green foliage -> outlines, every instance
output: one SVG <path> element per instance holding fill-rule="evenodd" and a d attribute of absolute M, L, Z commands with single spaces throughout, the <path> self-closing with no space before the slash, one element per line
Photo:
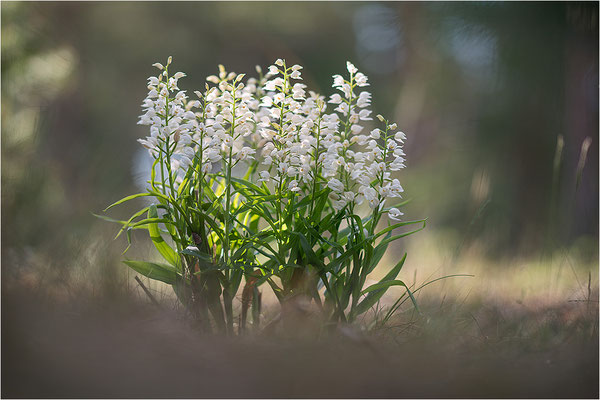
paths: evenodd
<path fill-rule="evenodd" d="M 378 115 L 383 128 L 373 130 L 374 143 L 363 156 L 374 158 L 373 166 L 361 173 L 371 178 L 359 180 L 361 166 L 357 166 L 353 176 L 344 168 L 332 170 L 326 163 L 339 158 L 351 162 L 354 152 L 343 146 L 335 155 L 319 141 L 332 140 L 321 132 L 322 122 L 332 115 L 325 115 L 325 102 L 317 97 L 312 103 L 313 117 L 303 129 L 311 128 L 297 144 L 302 145 L 312 136 L 311 148 L 301 155 L 312 161 L 301 165 L 310 169 L 301 176 L 299 171 L 284 173 L 271 178 L 269 171 L 279 174 L 281 168 L 268 167 L 267 171 L 258 171 L 259 162 L 250 156 L 257 151 L 245 146 L 248 135 L 258 135 L 265 118 L 253 115 L 251 120 L 239 115 L 247 105 L 240 98 L 264 98 L 263 88 L 240 96 L 242 75 L 228 74 L 221 65 L 219 75 L 206 79 L 216 84 L 222 100 L 215 100 L 215 89 L 207 85 L 204 93 L 196 92 L 200 101 L 185 103 L 180 93 L 172 97 L 170 90 L 177 87 L 177 78 L 172 78 L 169 72 L 170 58 L 166 65 L 154 64 L 162 71 L 158 78 L 150 78 L 150 93 L 157 87 L 160 94 L 150 94 L 146 104 L 156 107 L 156 96 L 165 101 L 144 120 L 163 133 L 139 141 L 149 149 L 154 161 L 146 192 L 128 196 L 107 207 L 105 211 L 129 201 L 148 196 L 158 203 L 142 208 L 124 222 L 100 215 L 103 219 L 121 224 L 119 234 L 126 232 L 129 243 L 132 229 L 147 229 L 152 243 L 167 264 L 128 260 L 124 263 L 146 277 L 171 284 L 178 298 L 206 330 L 213 326 L 220 332 L 234 333 L 233 301 L 244 279 L 241 332 L 245 329 L 248 307 L 252 308 L 253 327 L 259 327 L 261 287 L 266 283 L 282 304 L 300 296 L 306 296 L 318 306 L 325 323 L 353 322 L 377 303 L 391 286 L 403 286 L 416 307 L 412 291 L 398 278 L 407 254 L 376 284 L 365 288 L 366 279 L 378 266 L 391 243 L 425 228 L 426 220 L 397 222 L 380 228 L 382 215 L 397 220 L 405 200 L 394 207 L 384 208 L 386 197 L 398 197 L 402 189 L 398 181 L 390 179 L 390 172 L 404 167 L 401 146 L 405 138 L 403 132 L 392 133 L 396 126 Z M 351 92 L 359 86 L 366 86 L 366 78 L 348 63 L 351 79 L 333 86 L 348 85 L 346 104 L 353 109 L 336 133 L 339 142 L 348 143 L 359 119 L 358 109 L 368 104 L 370 95 L 360 99 Z M 296 158 L 292 143 L 300 134 L 300 125 L 287 133 L 282 121 L 267 120 L 275 134 L 270 146 Z M 270 68 L 282 73 L 281 104 L 276 115 L 293 112 L 285 106 L 292 103 L 291 77 L 299 78 L 299 66 L 287 68 L 284 61 L 279 60 Z M 247 173 L 242 177 L 232 176 L 232 169 L 240 163 L 247 164 Z M 213 146 L 214 139 L 240 142 L 235 153 L 233 144 Z M 216 124 L 215 112 L 222 117 L 218 121 L 219 137 L 206 124 Z M 197 126 L 194 137 L 182 138 L 190 125 Z M 359 216 L 359 206 L 363 201 L 369 205 L 367 215 Z M 303 101 L 298 86 L 294 85 L 293 99 Z M 174 122 L 176 117 L 185 112 L 188 123 Z M 213 172 L 212 162 L 220 161 L 220 169 Z M 187 150 L 181 143 L 185 140 L 192 142 Z M 403 232 L 396 230 L 413 226 L 417 228 Z M 261 77 L 260 86 L 266 88 L 265 79 Z M 189 111 L 196 104 L 198 112 Z M 255 140 L 251 145 L 260 150 Z"/>
<path fill-rule="evenodd" d="M 142 261 L 126 260 L 125 259 L 124 263 L 137 272 L 151 279 L 158 280 L 164 282 L 168 284 L 173 284 L 177 281 L 178 275 L 178 271 L 174 268 L 168 265 L 164 264 L 154 263 Z"/>

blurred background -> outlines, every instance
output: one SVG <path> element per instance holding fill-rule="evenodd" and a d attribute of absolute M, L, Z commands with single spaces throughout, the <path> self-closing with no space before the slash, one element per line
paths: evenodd
<path fill-rule="evenodd" d="M 405 212 L 408 219 L 428 218 L 427 230 L 409 239 L 421 244 L 427 236 L 456 255 L 474 247 L 489 261 L 550 254 L 565 250 L 583 260 L 597 262 L 598 251 L 598 5 L 593 3 L 379 3 L 375 2 L 329 3 L 192 3 L 98 3 L 10 2 L 2 4 L 2 260 L 11 273 L 38 264 L 66 276 L 87 260 L 73 260 L 76 254 L 88 259 L 101 254 L 100 263 L 109 268 L 124 242 L 114 243 L 104 235 L 113 231 L 91 215 L 123 196 L 137 191 L 135 162 L 142 150 L 136 139 L 146 135 L 146 128 L 136 124 L 145 90 L 145 78 L 154 73 L 151 64 L 173 55 L 177 69 L 189 73 L 182 86 L 190 91 L 203 86 L 203 78 L 215 72 L 220 62 L 233 71 L 253 74 L 255 65 L 267 66 L 279 57 L 303 65 L 308 86 L 330 94 L 331 75 L 344 70 L 346 59 L 353 62 L 370 77 L 374 112 L 391 117 L 407 135 L 408 166 L 400 177 L 411 203 Z"/>
<path fill-rule="evenodd" d="M 427 229 L 398 243 L 389 257 L 409 253 L 404 279 L 417 283 L 446 274 L 469 273 L 476 276 L 445 281 L 420 294 L 444 300 L 448 294 L 477 308 L 501 298 L 505 306 L 534 309 L 539 302 L 552 305 L 597 299 L 598 273 L 598 68 L 598 3 L 480 2 L 327 2 L 217 2 L 1 2 L 2 195 L 2 294 L 18 283 L 27 288 L 44 288 L 57 298 L 92 294 L 114 300 L 137 289 L 121 260 L 126 239 L 112 240 L 118 228 L 91 216 L 123 196 L 137 192 L 139 145 L 135 140 L 146 135 L 146 127 L 135 125 L 146 90 L 146 78 L 155 72 L 151 64 L 173 55 L 175 68 L 188 74 L 180 86 L 189 91 L 203 87 L 203 78 L 216 72 L 220 62 L 230 70 L 253 75 L 255 65 L 267 66 L 279 57 L 304 66 L 304 83 L 323 93 L 330 93 L 331 75 L 342 72 L 348 59 L 370 78 L 374 112 L 390 116 L 407 135 L 407 167 L 399 177 L 411 202 L 404 211 L 406 219 L 428 218 Z M 135 236 L 131 258 L 149 259 L 145 236 Z M 121 218 L 134 208 L 124 207 L 111 214 Z"/>

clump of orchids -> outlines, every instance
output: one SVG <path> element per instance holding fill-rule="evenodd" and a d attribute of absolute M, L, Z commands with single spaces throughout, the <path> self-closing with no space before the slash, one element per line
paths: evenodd
<path fill-rule="evenodd" d="M 308 90 L 302 82 L 302 67 L 277 59 L 265 74 L 257 67 L 258 76 L 253 78 L 227 71 L 220 64 L 218 75 L 208 76 L 204 91 L 195 91 L 192 97 L 178 86 L 185 73 L 172 71 L 170 56 L 165 65 L 155 63 L 159 75 L 148 78 L 148 94 L 138 123 L 149 126 L 149 136 L 139 140 L 154 160 L 147 191 L 124 198 L 108 208 L 139 197 L 149 196 L 155 203 L 141 209 L 125 221 L 118 221 L 129 240 L 131 229 L 145 229 L 166 263 L 126 260 L 126 264 L 143 275 L 171 285 L 180 301 L 205 330 L 234 333 L 234 321 L 242 332 L 250 319 L 254 328 L 259 326 L 262 284 L 269 286 L 283 306 L 299 299 L 309 300 L 328 323 L 351 322 L 374 306 L 390 286 L 401 285 L 407 290 L 402 296 L 414 300 L 411 291 L 397 276 L 404 263 L 406 255 L 377 283 L 365 288 L 367 277 L 377 266 L 391 242 L 425 228 L 425 220 L 400 222 L 403 187 L 393 174 L 405 167 L 405 134 L 381 115 L 371 118 L 368 78 L 348 61 L 346 75 L 333 75 L 334 93 L 329 98 Z M 393 235 L 398 227 L 419 224 L 418 229 Z M 241 307 L 233 302 L 241 288 Z"/>

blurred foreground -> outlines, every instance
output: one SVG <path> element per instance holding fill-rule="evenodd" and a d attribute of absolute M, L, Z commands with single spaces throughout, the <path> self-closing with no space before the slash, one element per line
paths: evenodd
<path fill-rule="evenodd" d="M 585 305 L 571 304 L 562 308 L 507 314 L 497 309 L 487 310 L 487 320 L 478 321 L 480 332 L 472 332 L 468 309 L 451 316 L 439 311 L 429 318 L 416 320 L 411 325 L 412 333 L 402 336 L 402 343 L 394 343 L 386 333 L 365 336 L 348 328 L 318 341 L 267 336 L 230 338 L 220 337 L 199 337 L 186 323 L 171 312 L 160 312 L 138 304 L 96 303 L 58 306 L 43 302 L 29 292 L 16 293 L 3 291 L 2 312 L 2 397 L 158 398 L 235 397 L 249 398 L 332 397 L 352 398 L 487 397 L 598 398 L 598 380 L 597 308 L 588 309 Z M 494 313 L 505 315 L 500 319 Z"/>
<path fill-rule="evenodd" d="M 169 291 L 142 278 L 162 307 L 153 306 L 131 275 L 128 281 L 114 282 L 113 288 L 94 277 L 83 291 L 81 281 L 40 280 L 40 275 L 21 275 L 2 280 L 2 397 L 83 397 L 218 398 L 325 397 L 362 398 L 385 397 L 437 397 L 598 398 L 598 298 L 597 271 L 593 263 L 583 263 L 570 252 L 554 262 L 516 263 L 497 268 L 479 264 L 475 249 L 467 254 L 458 258 L 451 270 L 476 274 L 469 278 L 451 278 L 433 283 L 417 293 L 421 316 L 408 301 L 384 326 L 376 326 L 377 312 L 366 316 L 361 326 L 373 326 L 367 333 L 358 326 L 340 326 L 328 334 L 319 333 L 310 312 L 299 324 L 302 328 L 290 332 L 275 323 L 276 329 L 264 328 L 279 315 L 279 306 L 263 286 L 266 302 L 260 330 L 241 337 L 201 336 L 184 316 Z M 413 262 L 401 275 L 408 282 L 412 276 L 418 284 L 442 276 L 446 259 L 426 257 L 428 241 L 421 237 L 422 251 L 408 251 Z M 402 291 L 390 292 L 380 306 L 385 308 Z M 440 248 L 435 254 L 442 258 L 446 252 Z M 416 269 L 415 260 L 428 264 Z M 444 242 L 438 236 L 432 243 Z"/>

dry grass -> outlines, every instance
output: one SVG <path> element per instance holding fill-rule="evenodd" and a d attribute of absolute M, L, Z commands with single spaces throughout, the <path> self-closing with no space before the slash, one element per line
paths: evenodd
<path fill-rule="evenodd" d="M 579 258 L 576 251 L 559 252 L 551 258 L 490 263 L 474 245 L 453 260 L 452 246 L 444 244 L 443 238 L 430 234 L 406 244 L 410 256 L 400 279 L 419 283 L 452 273 L 475 274 L 473 278 L 454 278 L 434 283 L 416 294 L 423 314 L 419 315 L 407 301 L 388 323 L 367 333 L 355 327 L 339 327 L 325 336 L 310 328 L 311 316 L 299 321 L 304 330 L 277 329 L 236 338 L 199 335 L 180 312 L 164 287 L 144 281 L 163 305 L 162 311 L 153 306 L 130 275 L 109 278 L 85 272 L 85 267 L 65 281 L 30 266 L 27 273 L 5 273 L 9 267 L 3 263 L 2 312 L 2 397 L 261 397 L 344 397 L 348 398 L 491 397 L 598 398 L 598 281 L 597 256 Z M 112 243 L 89 245 L 75 259 L 89 268 L 103 261 L 114 275 L 114 265 L 103 259 Z M 266 301 L 263 326 L 277 315 L 280 310 L 264 289 Z M 386 305 L 403 291 L 393 288 L 381 304 Z M 380 317 L 372 313 L 363 322 L 366 326 Z"/>

